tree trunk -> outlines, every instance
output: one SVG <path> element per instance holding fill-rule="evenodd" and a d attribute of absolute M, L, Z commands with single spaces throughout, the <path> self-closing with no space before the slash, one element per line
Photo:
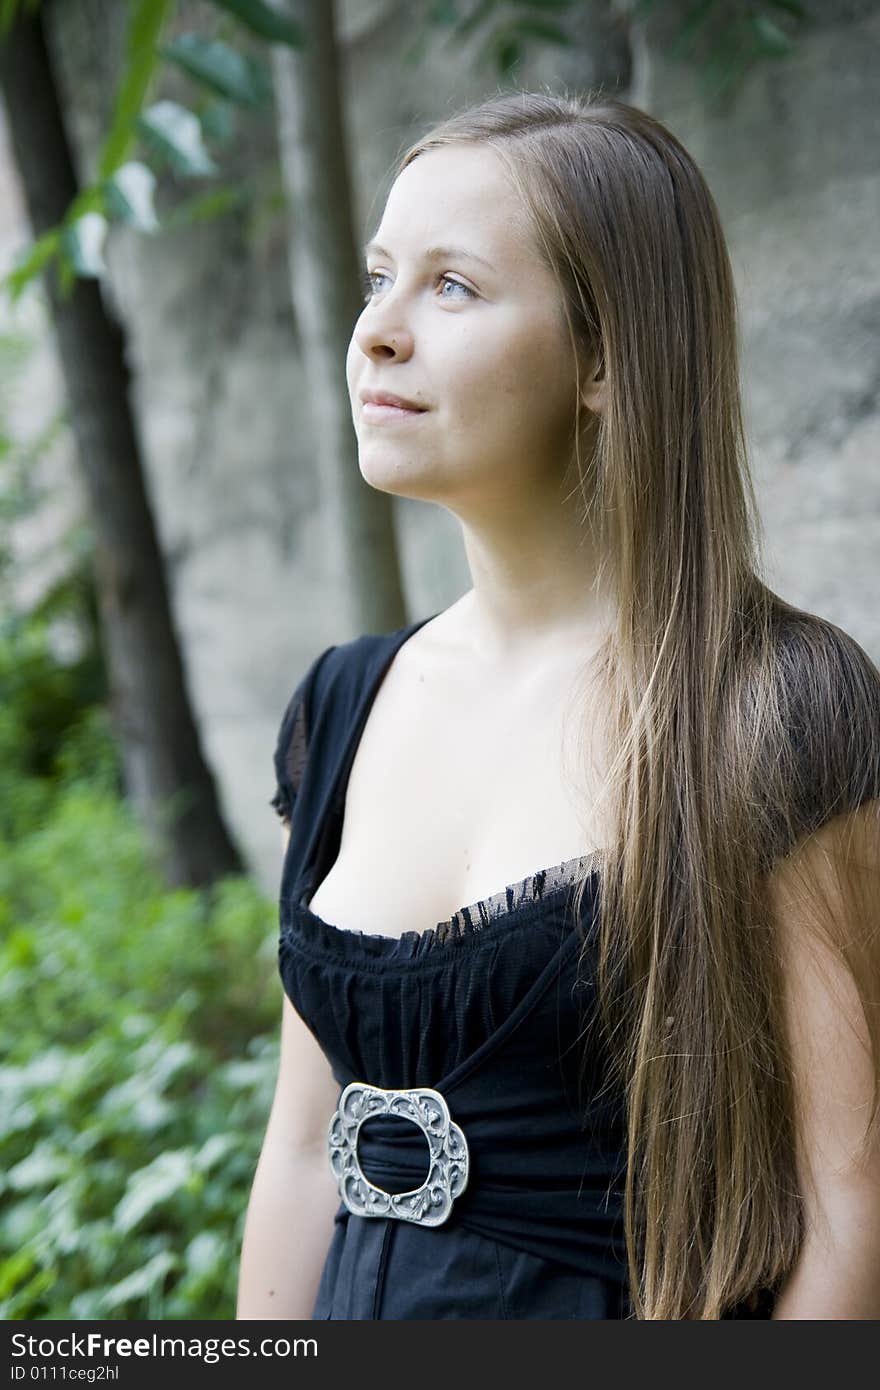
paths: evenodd
<path fill-rule="evenodd" d="M 391 630 L 407 621 L 391 496 L 367 485 L 360 474 L 345 373 L 346 352 L 356 318 L 363 308 L 359 258 L 355 245 L 332 0 L 286 0 L 282 7 L 301 28 L 306 41 L 300 50 L 276 45 L 273 51 L 274 85 L 283 178 L 290 207 L 289 256 L 292 300 L 302 346 L 302 367 L 307 381 L 321 485 L 322 516 L 333 573 L 342 576 L 351 625 L 358 632 Z"/>
<path fill-rule="evenodd" d="M 83 472 L 94 534 L 96 577 L 102 640 L 111 689 L 111 708 L 122 751 L 127 789 L 170 886 L 203 885 L 244 868 L 220 813 L 214 779 L 205 762 L 187 690 L 129 396 L 130 381 L 122 329 L 108 315 L 97 281 L 77 278 L 71 296 L 62 298 L 51 271 L 45 280 L 79 462 Z M 78 192 L 40 14 L 18 17 L 0 46 L 0 84 L 5 100 L 14 152 L 35 237 L 58 224 Z"/>

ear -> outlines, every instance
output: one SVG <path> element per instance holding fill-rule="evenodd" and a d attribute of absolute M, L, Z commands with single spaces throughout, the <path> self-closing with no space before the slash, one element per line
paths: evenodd
<path fill-rule="evenodd" d="M 598 363 L 594 359 L 586 380 L 580 391 L 581 408 L 586 409 L 595 414 L 603 414 L 606 404 L 606 381 L 604 373 L 604 367 L 600 359 Z"/>
<path fill-rule="evenodd" d="M 582 387 L 580 395 L 582 407 L 595 414 L 600 414 L 604 413 L 606 402 L 605 380 L 603 376 L 602 378 L 591 380 L 586 386 Z"/>

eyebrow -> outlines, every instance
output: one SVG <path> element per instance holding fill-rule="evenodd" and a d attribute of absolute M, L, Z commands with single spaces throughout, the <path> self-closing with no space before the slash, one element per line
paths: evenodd
<path fill-rule="evenodd" d="M 427 247 L 423 254 L 425 260 L 432 261 L 443 259 L 467 258 L 477 262 L 492 271 L 496 270 L 489 262 L 475 252 L 470 251 L 463 247 L 451 245 Z M 365 258 L 371 253 L 391 255 L 385 248 L 375 241 L 370 241 L 364 245 L 363 252 Z"/>

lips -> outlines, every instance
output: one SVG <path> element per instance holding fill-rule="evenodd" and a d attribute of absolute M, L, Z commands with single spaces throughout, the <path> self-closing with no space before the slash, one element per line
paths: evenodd
<path fill-rule="evenodd" d="M 426 409 L 420 408 L 407 408 L 395 405 L 381 404 L 367 399 L 361 406 L 360 421 L 362 425 L 388 426 L 399 425 L 410 427 L 417 421 L 421 419 L 422 415 L 428 413 Z"/>
<path fill-rule="evenodd" d="M 362 406 L 372 406 L 391 407 L 399 410 L 417 413 L 421 413 L 427 408 L 415 402 L 389 392 L 368 392 L 361 394 Z"/>

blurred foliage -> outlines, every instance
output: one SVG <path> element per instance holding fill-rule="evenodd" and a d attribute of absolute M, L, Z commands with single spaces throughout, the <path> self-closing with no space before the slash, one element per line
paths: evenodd
<path fill-rule="evenodd" d="M 6 838 L 0 874 L 0 1318 L 228 1319 L 234 1317 L 238 1261 L 247 1201 L 269 1110 L 277 1063 L 274 911 L 246 878 L 228 879 L 210 891 L 165 892 L 147 863 L 139 832 L 113 789 L 100 785 L 114 758 L 103 720 L 91 719 L 65 743 L 54 783 L 6 785 L 3 792 L 19 796 L 18 835 Z"/>
<path fill-rule="evenodd" d="M 28 247 L 2 283 L 13 302 L 46 270 L 55 269 L 60 292 L 69 293 L 77 277 L 100 277 L 107 272 L 102 250 L 112 222 L 127 224 L 146 234 L 156 234 L 162 225 L 153 205 L 157 178 L 146 158 L 136 157 L 138 142 L 157 164 L 183 179 L 210 178 L 219 172 L 204 141 L 214 137 L 222 147 L 229 140 L 235 106 L 266 106 L 272 88 L 267 64 L 243 48 L 240 33 L 263 42 L 301 43 L 298 27 L 279 16 L 265 0 L 212 0 L 218 19 L 212 34 L 185 33 L 165 44 L 161 37 L 175 9 L 174 0 L 132 0 L 123 65 L 111 120 L 102 142 L 96 179 L 77 194 L 59 226 L 50 229 Z M 197 111 L 169 101 L 145 104 L 165 62 L 174 65 L 196 83 Z M 24 9 L 20 0 L 0 0 L 0 39 L 17 12 Z M 196 215 L 203 221 L 208 207 L 218 216 L 236 204 L 224 197 L 210 204 L 199 197 Z M 185 220 L 185 210 L 177 208 L 176 223 Z"/>
<path fill-rule="evenodd" d="M 798 0 L 687 0 L 633 0 L 632 13 L 636 19 L 665 8 L 672 8 L 680 17 L 667 54 L 668 58 L 684 58 L 698 71 L 703 98 L 716 109 L 728 111 L 741 90 L 746 76 L 762 62 L 788 58 L 795 51 L 795 38 L 813 22 L 806 6 Z"/>
<path fill-rule="evenodd" d="M 34 345 L 25 333 L 0 334 L 0 746 L 0 832 L 13 835 L 21 802 L 13 792 L 19 778 L 50 779 L 60 740 L 82 714 L 106 698 L 106 676 L 99 643 L 97 602 L 92 573 L 90 528 L 75 520 L 65 534 L 48 536 L 40 547 L 31 540 L 28 552 L 14 545 L 14 524 L 38 515 L 48 502 L 47 472 L 39 466 L 66 429 L 61 411 L 39 425 L 31 439 L 21 440 L 6 422 Z M 39 592 L 26 609 L 20 593 L 29 586 Z"/>
<path fill-rule="evenodd" d="M 165 891 L 121 791 L 121 767 L 106 705 L 106 680 L 99 648 L 87 532 L 75 526 L 62 547 L 69 565 L 27 612 L 14 600 L 10 522 L 29 516 L 40 493 L 22 462 L 41 442 L 21 448 L 4 429 L 4 392 L 0 390 L 0 510 L 8 535 L 0 554 L 0 1076 L 0 1316 L 4 1319 L 221 1319 L 234 1317 L 238 1262 L 245 1212 L 277 1070 L 278 999 L 275 909 L 246 877 L 230 877 L 208 890 Z M 11 339 L 0 342 L 6 368 L 25 359 L 26 343 Z"/>
<path fill-rule="evenodd" d="M 175 0 L 132 0 L 125 56 L 112 117 L 99 157 L 97 180 L 79 193 L 61 222 L 28 247 L 1 284 L 14 301 L 42 272 L 54 265 L 62 292 L 68 292 L 77 276 L 100 277 L 106 273 L 102 247 L 113 222 L 127 223 L 146 235 L 166 227 L 221 216 L 239 206 L 247 191 L 229 186 L 179 202 L 166 222 L 153 207 L 157 176 L 148 160 L 178 180 L 220 178 L 223 166 L 213 157 L 232 140 L 237 110 L 266 111 L 273 87 L 266 49 L 273 42 L 301 48 L 306 39 L 297 24 L 264 0 L 210 0 L 215 19 L 208 32 L 185 32 L 164 43 L 161 37 L 175 11 Z M 784 59 L 793 52 L 796 33 L 812 22 L 801 0 L 618 0 L 615 15 L 621 26 L 663 10 L 676 18 L 667 56 L 683 58 L 697 68 L 703 97 L 712 107 L 729 110 L 747 74 L 762 61 Z M 458 49 L 473 40 L 468 59 L 476 71 L 488 67 L 500 82 L 519 83 L 522 64 L 537 45 L 575 46 L 570 22 L 581 0 L 419 0 L 420 26 L 401 60 L 407 66 L 419 66 L 435 44 Z M 145 106 L 150 91 L 161 76 L 163 63 L 175 67 L 193 84 L 192 109 L 168 99 Z M 0 39 L 16 13 L 34 12 L 40 0 L 0 0 Z"/>
<path fill-rule="evenodd" d="M 798 0 L 620 0 L 613 11 L 621 26 L 661 11 L 672 14 L 674 25 L 667 57 L 682 57 L 697 69 L 703 98 L 710 104 L 728 108 L 741 88 L 744 78 L 759 62 L 787 57 L 794 49 L 794 33 L 811 22 L 806 6 Z M 415 66 L 423 62 L 432 43 L 457 48 L 473 37 L 474 65 L 490 67 L 501 80 L 517 84 L 522 64 L 535 43 L 571 48 L 576 43 L 569 21 L 575 17 L 582 0 L 424 0 L 428 20 L 404 56 L 405 65 Z"/>

